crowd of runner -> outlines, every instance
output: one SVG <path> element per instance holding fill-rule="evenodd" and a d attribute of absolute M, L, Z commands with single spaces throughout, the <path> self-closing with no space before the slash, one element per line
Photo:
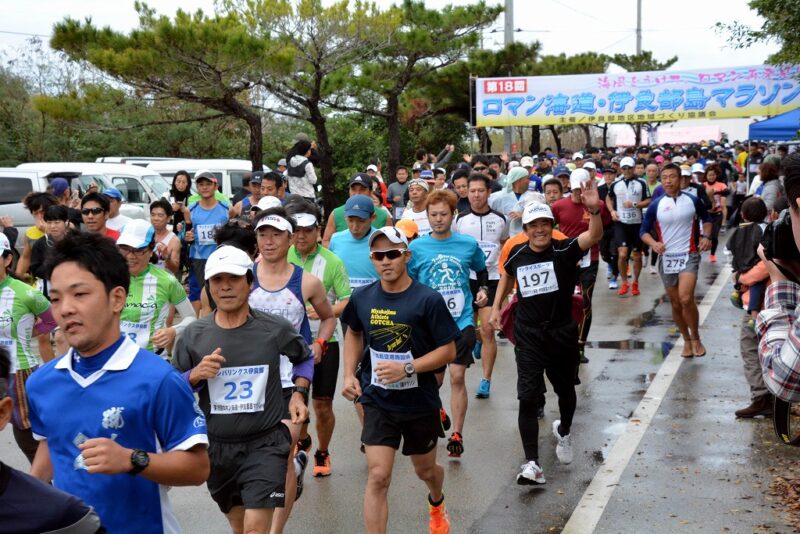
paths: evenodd
<path fill-rule="evenodd" d="M 163 487 L 204 484 L 235 532 L 283 532 L 310 465 L 312 477 L 329 477 L 336 469 L 330 443 L 335 429 L 334 398 L 338 393 L 353 402 L 363 433 L 351 446 L 362 448 L 368 469 L 362 512 L 367 533 L 387 531 L 388 495 L 397 450 L 411 459 L 416 475 L 427 485 L 430 533 L 449 533 L 443 466 L 437 462 L 437 442 L 444 437 L 449 458 L 469 456 L 468 398 L 490 400 L 498 334 L 513 342 L 517 373 L 518 423 L 525 458 L 515 481 L 523 486 L 546 483 L 539 461 L 539 419 L 543 418 L 547 376 L 558 399 L 559 418 L 551 422 L 558 460 L 572 463 L 576 384 L 592 322 L 594 293 L 602 284 L 621 298 L 637 298 L 643 285 L 663 283 L 686 358 L 704 357 L 694 293 L 701 261 L 716 262 L 720 233 L 736 228 L 728 243 L 738 288 L 731 300 L 746 311 L 742 326 L 742 355 L 753 404 L 736 413 L 743 418 L 770 413 L 770 395 L 761 377 L 754 322 L 763 302 L 768 275 L 754 250 L 765 224 L 781 210 L 780 157 L 739 143 L 552 152 L 523 157 L 467 155 L 456 164 L 450 144 L 437 156 L 420 149 L 413 164 L 386 176 L 378 162 L 349 178 L 346 201 L 324 217 L 315 198 L 314 145 L 301 137 L 274 171 L 251 173 L 238 197 L 225 198 L 212 172 L 175 173 L 168 197 L 152 202 L 149 222 L 119 215 L 122 194 L 115 189 L 93 190 L 76 201 L 65 178 L 52 179 L 48 192 L 28 194 L 22 201 L 36 220 L 23 234 L 20 254 L 13 220 L 1 217 L 0 327 L 0 429 L 10 420 L 17 445 L 32 464 L 31 474 L 55 487 L 35 483 L 0 463 L 0 499 L 16 498 L 14 510 L 40 509 L 45 499 L 54 506 L 38 517 L 37 532 L 72 526 L 78 532 L 172 532 L 179 528 Z M 449 379 L 450 406 L 443 406 L 438 389 Z M 20 511 L 12 518 L 0 510 L 0 521 L 23 521 Z"/>

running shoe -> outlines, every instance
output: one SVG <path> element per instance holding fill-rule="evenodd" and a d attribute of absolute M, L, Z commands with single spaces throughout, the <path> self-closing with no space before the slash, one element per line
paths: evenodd
<path fill-rule="evenodd" d="M 450 429 L 451 425 L 451 421 L 444 408 L 440 408 L 440 417 L 443 429 L 446 431 Z"/>
<path fill-rule="evenodd" d="M 295 450 L 295 454 L 297 454 L 301 451 L 305 452 L 308 456 L 312 443 L 312 439 L 310 435 L 305 438 L 298 439 Z"/>
<path fill-rule="evenodd" d="M 430 502 L 430 495 L 428 500 L 429 518 L 429 530 L 430 534 L 449 534 L 450 530 L 450 519 L 445 506 L 444 500 L 437 506 L 433 506 Z"/>
<path fill-rule="evenodd" d="M 331 464 L 331 460 L 329 452 L 317 450 L 314 456 L 315 463 L 312 474 L 315 477 L 323 477 L 330 476 L 332 471 Z"/>
<path fill-rule="evenodd" d="M 572 463 L 573 457 L 571 434 L 561 436 L 558 430 L 560 424 L 560 420 L 554 420 L 552 427 L 553 435 L 557 438 L 556 454 L 560 462 L 564 464 Z"/>
<path fill-rule="evenodd" d="M 481 354 L 482 344 L 479 340 L 475 345 L 473 349 L 473 356 L 476 360 L 480 360 L 481 358 Z"/>
<path fill-rule="evenodd" d="M 490 393 L 491 381 L 485 378 L 481 378 L 479 385 L 475 394 L 476 398 L 485 399 L 490 397 Z"/>
<path fill-rule="evenodd" d="M 627 281 L 623 281 L 622 285 L 619 287 L 618 294 L 619 295 L 621 296 L 627 294 L 629 287 Z"/>
<path fill-rule="evenodd" d="M 638 282 L 633 282 L 631 288 L 631 295 L 636 296 L 640 295 L 639 285 Z"/>
<path fill-rule="evenodd" d="M 709 259 L 711 263 L 716 263 L 716 256 L 712 254 L 713 255 L 710 255 Z"/>
<path fill-rule="evenodd" d="M 296 455 L 294 459 L 295 465 L 295 470 L 297 477 L 297 489 L 296 494 L 295 501 L 299 500 L 300 496 L 302 495 L 303 489 L 303 482 L 304 474 L 307 464 L 308 457 L 305 451 L 300 450 Z"/>
<path fill-rule="evenodd" d="M 453 432 L 449 439 L 446 447 L 448 451 L 448 456 L 454 458 L 460 458 L 463 453 L 464 449 L 463 443 L 463 439 L 462 435 L 458 432 Z"/>
<path fill-rule="evenodd" d="M 612 290 L 618 289 L 618 284 L 617 277 L 612 277 L 609 281 L 609 289 Z"/>
<path fill-rule="evenodd" d="M 578 350 L 579 350 L 580 363 L 583 364 L 589 363 L 589 359 L 585 356 L 585 348 L 584 346 L 580 346 Z"/>
<path fill-rule="evenodd" d="M 649 273 L 654 275 L 659 273 L 658 272 L 657 267 L 654 265 L 650 265 L 649 269 Z"/>
<path fill-rule="evenodd" d="M 545 484 L 546 480 L 542 468 L 538 465 L 536 461 L 530 461 L 521 466 L 521 471 L 516 478 L 517 484 L 522 485 L 534 485 Z"/>

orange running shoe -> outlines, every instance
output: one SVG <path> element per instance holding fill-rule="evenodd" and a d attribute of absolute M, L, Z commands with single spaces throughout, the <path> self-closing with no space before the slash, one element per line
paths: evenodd
<path fill-rule="evenodd" d="M 429 513 L 429 530 L 430 534 L 449 534 L 450 530 L 450 520 L 445 505 L 444 500 L 437 506 L 430 505 L 430 498 L 428 503 Z"/>
<path fill-rule="evenodd" d="M 639 285 L 638 282 L 634 282 L 632 283 L 631 292 L 633 296 L 637 296 L 640 295 Z"/>
<path fill-rule="evenodd" d="M 330 476 L 332 471 L 330 454 L 326 451 L 316 450 L 314 457 L 315 463 L 312 475 L 315 477 L 323 477 Z"/>
<path fill-rule="evenodd" d="M 627 282 L 623 282 L 618 291 L 618 295 L 622 296 L 623 295 L 627 294 L 629 287 Z"/>
<path fill-rule="evenodd" d="M 711 263 L 716 263 L 716 258 L 714 254 L 710 255 L 710 259 L 709 257 Z"/>

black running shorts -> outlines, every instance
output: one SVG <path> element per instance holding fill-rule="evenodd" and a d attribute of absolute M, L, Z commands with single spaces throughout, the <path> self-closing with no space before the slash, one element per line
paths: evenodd
<path fill-rule="evenodd" d="M 284 507 L 285 483 L 288 459 L 291 445 L 291 436 L 286 424 L 279 423 L 258 436 L 247 441 L 235 443 L 219 441 L 211 438 L 208 450 L 211 468 L 207 486 L 211 496 L 223 513 L 228 513 L 234 506 L 243 506 L 251 509 Z"/>
<path fill-rule="evenodd" d="M 633 251 L 642 251 L 642 243 L 639 235 L 641 224 L 629 224 L 616 221 L 614 224 L 614 241 L 617 248 L 627 248 Z"/>
<path fill-rule="evenodd" d="M 363 405 L 364 411 L 364 423 L 360 440 L 366 445 L 388 446 L 396 450 L 400 447 L 401 438 L 403 443 L 402 454 L 406 456 L 424 454 L 435 448 L 438 438 L 445 436 L 438 410 L 434 412 L 421 414 L 417 413 L 388 412 L 371 403 Z"/>
<path fill-rule="evenodd" d="M 485 308 L 490 310 L 494 301 L 499 280 L 490 280 L 487 282 L 488 294 L 488 299 Z M 470 280 L 470 287 L 473 297 L 473 310 L 476 312 L 481 309 L 474 302 L 478 292 L 479 288 L 477 280 Z M 465 306 L 464 314 L 469 309 Z"/>
<path fill-rule="evenodd" d="M 339 342 L 331 342 L 327 344 L 327 349 L 320 362 L 314 366 L 314 371 L 311 394 L 313 399 L 330 401 L 334 399 L 340 362 Z"/>
<path fill-rule="evenodd" d="M 475 327 L 470 325 L 462 330 L 460 336 L 455 340 L 456 350 L 456 358 L 452 363 L 468 367 L 474 363 L 474 360 L 472 352 L 476 342 L 476 334 Z"/>

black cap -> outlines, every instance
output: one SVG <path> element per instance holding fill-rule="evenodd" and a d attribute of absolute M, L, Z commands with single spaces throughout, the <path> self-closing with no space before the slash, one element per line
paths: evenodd
<path fill-rule="evenodd" d="M 263 171 L 256 171 L 251 174 L 250 182 L 256 184 L 261 184 L 264 175 Z"/>
<path fill-rule="evenodd" d="M 371 178 L 364 173 L 357 173 L 351 178 L 349 182 L 348 187 L 352 187 L 354 185 L 358 184 L 363 186 L 369 189 L 371 188 Z"/>

